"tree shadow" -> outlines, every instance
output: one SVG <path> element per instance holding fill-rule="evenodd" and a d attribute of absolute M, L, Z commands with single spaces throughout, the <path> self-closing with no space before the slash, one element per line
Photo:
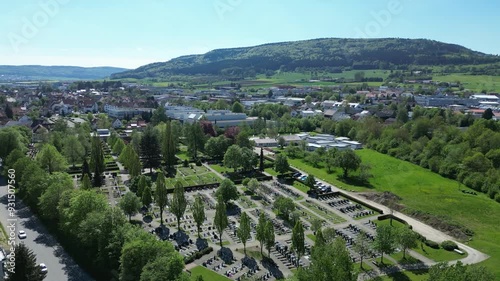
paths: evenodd
<path fill-rule="evenodd" d="M 200 251 L 208 247 L 208 243 L 207 239 L 199 238 L 197 238 L 196 243 L 197 249 Z"/>
<path fill-rule="evenodd" d="M 150 215 L 145 215 L 142 220 L 143 220 L 144 223 L 148 224 L 152 222 L 153 220 L 152 216 Z"/>
<path fill-rule="evenodd" d="M 273 259 L 269 257 L 264 257 L 262 261 L 262 263 L 263 267 L 267 269 L 277 280 L 284 279 L 284 275 L 282 271 L 279 268 L 279 267 Z"/>
<path fill-rule="evenodd" d="M 227 264 L 232 264 L 234 259 L 234 256 L 232 250 L 228 248 L 224 247 L 222 247 L 217 253 L 218 256 Z"/>
<path fill-rule="evenodd" d="M 64 250 L 61 246 L 57 246 L 54 251 L 54 255 L 59 258 L 60 262 L 64 265 L 63 269 L 66 273 L 68 277 L 67 281 L 88 281 L 93 280 L 87 273 L 82 270 Z"/>
<path fill-rule="evenodd" d="M 347 184 L 357 186 L 364 187 L 368 188 L 373 189 L 374 187 L 371 183 L 365 180 L 363 180 L 356 176 L 350 176 L 346 178 L 341 175 L 339 175 L 338 177 L 337 175 L 337 180 Z"/>

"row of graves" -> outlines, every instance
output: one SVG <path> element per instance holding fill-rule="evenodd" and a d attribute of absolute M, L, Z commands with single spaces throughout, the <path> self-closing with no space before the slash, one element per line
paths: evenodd
<path fill-rule="evenodd" d="M 368 217 L 376 215 L 379 215 L 379 213 L 371 209 L 370 209 L 363 205 L 355 202 L 343 196 L 337 192 L 325 194 L 318 197 L 318 200 L 323 202 L 334 208 L 340 212 L 344 214 L 348 215 L 352 218 L 357 219 Z"/>
<path fill-rule="evenodd" d="M 283 241 L 276 241 L 275 246 L 271 251 L 287 268 L 291 269 L 297 267 L 306 267 L 310 265 L 309 260 L 305 258 L 311 256 L 311 245 L 307 243 L 305 245 L 305 256 L 299 259 L 295 253 L 291 249 L 291 238 Z"/>
<path fill-rule="evenodd" d="M 285 184 L 281 183 L 278 181 L 273 181 L 272 186 L 280 190 L 291 197 L 295 199 L 299 198 L 301 195 L 297 192 Z"/>
<path fill-rule="evenodd" d="M 254 258 L 248 256 L 238 260 L 233 258 L 231 250 L 227 248 L 224 248 L 216 254 L 212 255 L 202 262 L 201 265 L 233 280 L 242 280 L 248 278 L 252 278 L 252 280 L 273 280 L 282 279 L 284 276 L 276 265 L 271 262 L 265 261 L 260 266 Z"/>

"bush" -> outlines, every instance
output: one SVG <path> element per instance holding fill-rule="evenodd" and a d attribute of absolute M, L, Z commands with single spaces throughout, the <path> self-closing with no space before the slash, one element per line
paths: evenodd
<path fill-rule="evenodd" d="M 196 166 L 202 166 L 202 163 L 200 159 L 197 159 L 196 162 Z"/>
<path fill-rule="evenodd" d="M 434 241 L 428 240 L 427 239 L 424 243 L 429 247 L 436 249 L 439 249 L 440 247 L 438 243 Z"/>
<path fill-rule="evenodd" d="M 458 249 L 458 247 L 456 243 L 452 241 L 446 240 L 448 241 L 444 241 L 441 243 L 441 247 L 446 250 L 451 251 L 456 250 L 454 249 Z"/>
<path fill-rule="evenodd" d="M 189 256 L 185 257 L 184 260 L 185 264 L 188 264 L 198 259 L 207 254 L 211 253 L 213 250 L 213 248 L 212 247 L 208 247 L 200 251 L 198 251 Z"/>
<path fill-rule="evenodd" d="M 183 162 L 183 167 L 188 167 L 189 165 L 189 163 L 187 159 L 186 158 Z"/>
<path fill-rule="evenodd" d="M 250 178 L 244 178 L 242 181 L 242 185 L 246 187 L 247 186 L 249 181 L 250 181 Z"/>
<path fill-rule="evenodd" d="M 495 196 L 495 201 L 499 203 L 500 203 L 500 193 L 497 193 Z"/>

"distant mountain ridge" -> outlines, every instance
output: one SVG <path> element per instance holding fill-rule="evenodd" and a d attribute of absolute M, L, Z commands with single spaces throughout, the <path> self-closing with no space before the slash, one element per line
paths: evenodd
<path fill-rule="evenodd" d="M 332 71 L 332 72 L 347 68 L 356 69 L 372 69 L 405 65 L 452 65 L 489 63 L 500 62 L 500 57 L 471 50 L 459 45 L 424 39 L 404 39 L 396 38 L 362 39 L 325 38 L 319 39 L 265 44 L 251 47 L 220 49 L 214 50 L 201 55 L 191 55 L 178 57 L 166 62 L 159 62 L 142 66 L 136 69 L 114 74 L 111 78 L 159 78 L 177 75 L 210 75 L 233 76 L 250 76 L 256 74 L 279 70 L 292 71 L 298 68 Z"/>
<path fill-rule="evenodd" d="M 53 66 L 31 65 L 22 65 L 18 66 L 14 65 L 0 65 L 0 80 L 32 80 L 55 79 L 53 78 L 62 79 L 72 79 L 87 80 L 102 79 L 108 77 L 113 73 L 121 72 L 127 70 L 126 68 L 108 67 L 89 67 L 67 66 Z"/>

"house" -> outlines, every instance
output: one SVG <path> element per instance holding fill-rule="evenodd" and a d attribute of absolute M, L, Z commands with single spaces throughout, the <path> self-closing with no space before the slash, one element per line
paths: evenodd
<path fill-rule="evenodd" d="M 250 138 L 255 142 L 255 146 L 258 147 L 277 147 L 278 145 L 278 143 L 276 139 L 265 137 L 267 138 Z"/>
<path fill-rule="evenodd" d="M 37 124 L 32 130 L 32 142 L 34 143 L 45 142 L 48 138 L 48 136 L 49 130 L 41 124 Z"/>
<path fill-rule="evenodd" d="M 110 136 L 110 132 L 109 129 L 97 129 L 95 133 L 91 133 L 92 136 L 99 136 L 97 137 L 105 139 L 108 138 Z"/>
<path fill-rule="evenodd" d="M 120 119 L 115 119 L 112 124 L 112 127 L 116 129 L 117 128 L 119 128 L 123 127 L 123 124 Z"/>

